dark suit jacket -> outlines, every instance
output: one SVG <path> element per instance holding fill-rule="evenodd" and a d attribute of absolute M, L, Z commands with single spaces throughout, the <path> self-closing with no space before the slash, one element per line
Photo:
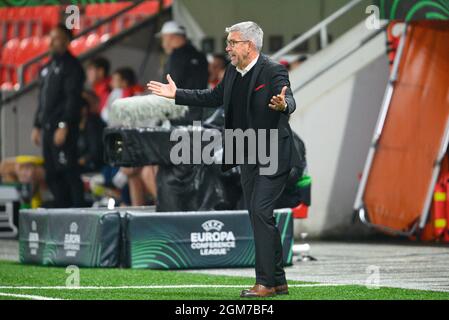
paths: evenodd
<path fill-rule="evenodd" d="M 185 45 L 174 50 L 170 55 L 164 67 L 163 83 L 165 81 L 167 73 L 179 87 L 187 89 L 204 89 L 208 87 L 208 63 L 205 54 L 199 51 L 190 43 L 186 43 Z M 203 109 L 195 106 L 189 106 L 188 113 L 183 118 L 171 121 L 175 125 L 191 124 L 195 120 L 201 121 L 203 118 Z"/>
<path fill-rule="evenodd" d="M 293 135 L 288 120 L 289 115 L 295 111 L 296 105 L 290 87 L 288 72 L 284 66 L 275 62 L 265 55 L 260 53 L 257 63 L 254 66 L 254 71 L 251 78 L 247 100 L 247 110 L 248 128 L 255 129 L 278 129 L 278 170 L 274 175 L 281 174 L 295 166 L 301 166 L 300 156 L 293 142 Z M 235 77 L 239 74 L 234 66 L 229 64 L 225 72 L 223 80 L 213 89 L 197 90 L 177 89 L 175 99 L 175 103 L 181 105 L 191 105 L 205 107 L 218 107 L 223 105 L 225 110 L 225 129 L 232 129 L 229 113 L 231 93 Z M 268 107 L 272 96 L 279 94 L 284 86 L 288 87 L 286 94 L 287 109 L 283 112 L 275 111 Z M 223 154 L 222 170 L 227 171 L 238 164 L 225 164 L 225 151 Z"/>

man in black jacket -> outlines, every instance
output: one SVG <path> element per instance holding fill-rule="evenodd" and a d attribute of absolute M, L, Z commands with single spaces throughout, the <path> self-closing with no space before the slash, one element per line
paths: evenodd
<path fill-rule="evenodd" d="M 82 92 L 85 76 L 83 69 L 79 61 L 67 50 L 72 38 L 71 32 L 63 25 L 59 25 L 50 32 L 50 49 L 52 54 L 50 60 L 42 69 L 40 73 L 40 88 L 38 104 L 38 109 L 36 113 L 31 138 L 36 145 L 42 144 L 45 163 L 46 181 L 54 197 L 54 207 L 84 207 L 83 185 L 80 176 L 77 152 L 77 143 L 82 102 Z"/>
<path fill-rule="evenodd" d="M 285 186 L 291 168 L 301 166 L 300 156 L 294 144 L 292 131 L 288 122 L 289 115 L 295 111 L 296 105 L 290 87 L 288 73 L 285 67 L 271 60 L 260 52 L 262 47 L 263 31 L 255 22 L 243 22 L 226 29 L 228 33 L 226 49 L 232 62 L 227 68 L 223 80 L 214 89 L 200 90 L 178 89 L 171 77 L 167 76 L 168 84 L 151 81 L 147 86 L 155 94 L 175 99 L 176 104 L 206 107 L 217 107 L 224 104 L 225 114 L 225 128 L 260 131 L 260 129 L 273 129 L 277 134 L 267 138 L 266 144 L 274 143 L 277 147 L 276 154 L 278 164 L 275 171 L 263 175 L 261 163 L 252 164 L 247 161 L 241 165 L 241 179 L 245 203 L 249 211 L 255 239 L 256 273 L 256 284 L 250 289 L 241 291 L 241 297 L 265 297 L 277 294 L 289 294 L 283 266 L 282 248 L 279 232 L 275 224 L 273 209 Z M 235 161 L 232 165 L 222 160 L 222 169 L 226 170 L 236 166 Z M 229 152 L 225 145 L 225 154 Z"/>
<path fill-rule="evenodd" d="M 181 87 L 187 89 L 205 89 L 208 85 L 208 63 L 205 55 L 197 50 L 187 39 L 185 28 L 174 21 L 168 21 L 163 26 L 157 36 L 161 38 L 161 44 L 164 51 L 168 56 L 168 60 L 164 66 L 164 79 L 168 73 L 176 83 Z M 203 116 L 203 112 L 202 108 L 190 105 L 187 114 L 181 119 L 171 121 L 173 125 L 189 125 L 195 120 L 202 120 Z"/>

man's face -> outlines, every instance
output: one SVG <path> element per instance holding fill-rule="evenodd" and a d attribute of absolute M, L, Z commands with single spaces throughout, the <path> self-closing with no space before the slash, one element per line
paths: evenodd
<path fill-rule="evenodd" d="M 174 35 L 172 34 L 164 34 L 162 35 L 161 36 L 161 45 L 164 51 L 167 55 L 170 55 L 172 53 L 173 49 L 173 43 Z"/>
<path fill-rule="evenodd" d="M 121 88 L 122 89 L 127 87 L 126 82 L 118 73 L 114 73 L 111 78 L 111 87 L 115 89 L 117 89 Z"/>
<path fill-rule="evenodd" d="M 101 81 L 104 77 L 104 72 L 102 68 L 98 68 L 94 66 L 89 66 L 86 71 L 88 83 L 92 85 L 99 81 Z"/>
<path fill-rule="evenodd" d="M 228 34 L 227 41 L 226 52 L 227 52 L 231 61 L 231 64 L 235 66 L 240 67 L 246 64 L 251 48 L 251 42 L 243 40 L 240 32 L 231 32 Z"/>
<path fill-rule="evenodd" d="M 61 54 L 65 52 L 66 51 L 70 41 L 69 40 L 66 34 L 61 30 L 57 28 L 54 29 L 50 31 L 50 50 L 52 53 L 56 53 Z"/>

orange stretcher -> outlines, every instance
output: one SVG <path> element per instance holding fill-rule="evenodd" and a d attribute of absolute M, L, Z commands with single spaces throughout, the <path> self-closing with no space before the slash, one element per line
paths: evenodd
<path fill-rule="evenodd" d="M 401 39 L 375 132 L 355 201 L 354 208 L 358 213 L 361 220 L 368 225 L 388 233 L 409 236 L 423 229 L 428 219 L 435 184 L 439 174 L 441 162 L 446 152 L 449 139 L 449 22 L 437 21 L 416 21 L 406 25 L 405 31 Z"/>

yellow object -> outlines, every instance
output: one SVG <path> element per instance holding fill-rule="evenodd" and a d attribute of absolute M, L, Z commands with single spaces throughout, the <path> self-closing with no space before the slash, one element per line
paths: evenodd
<path fill-rule="evenodd" d="M 444 192 L 435 192 L 434 195 L 434 200 L 437 201 L 446 201 L 446 193 Z"/>
<path fill-rule="evenodd" d="M 434 222 L 435 229 L 436 228 L 445 228 L 447 224 L 447 220 L 445 219 L 436 219 Z"/>
<path fill-rule="evenodd" d="M 39 191 L 37 191 L 35 195 L 32 197 L 31 202 L 31 208 L 34 209 L 38 208 L 42 206 L 42 200 L 41 195 Z"/>
<path fill-rule="evenodd" d="M 21 164 L 26 164 L 43 165 L 44 161 L 43 157 L 39 156 L 22 155 L 15 157 L 16 163 Z"/>

